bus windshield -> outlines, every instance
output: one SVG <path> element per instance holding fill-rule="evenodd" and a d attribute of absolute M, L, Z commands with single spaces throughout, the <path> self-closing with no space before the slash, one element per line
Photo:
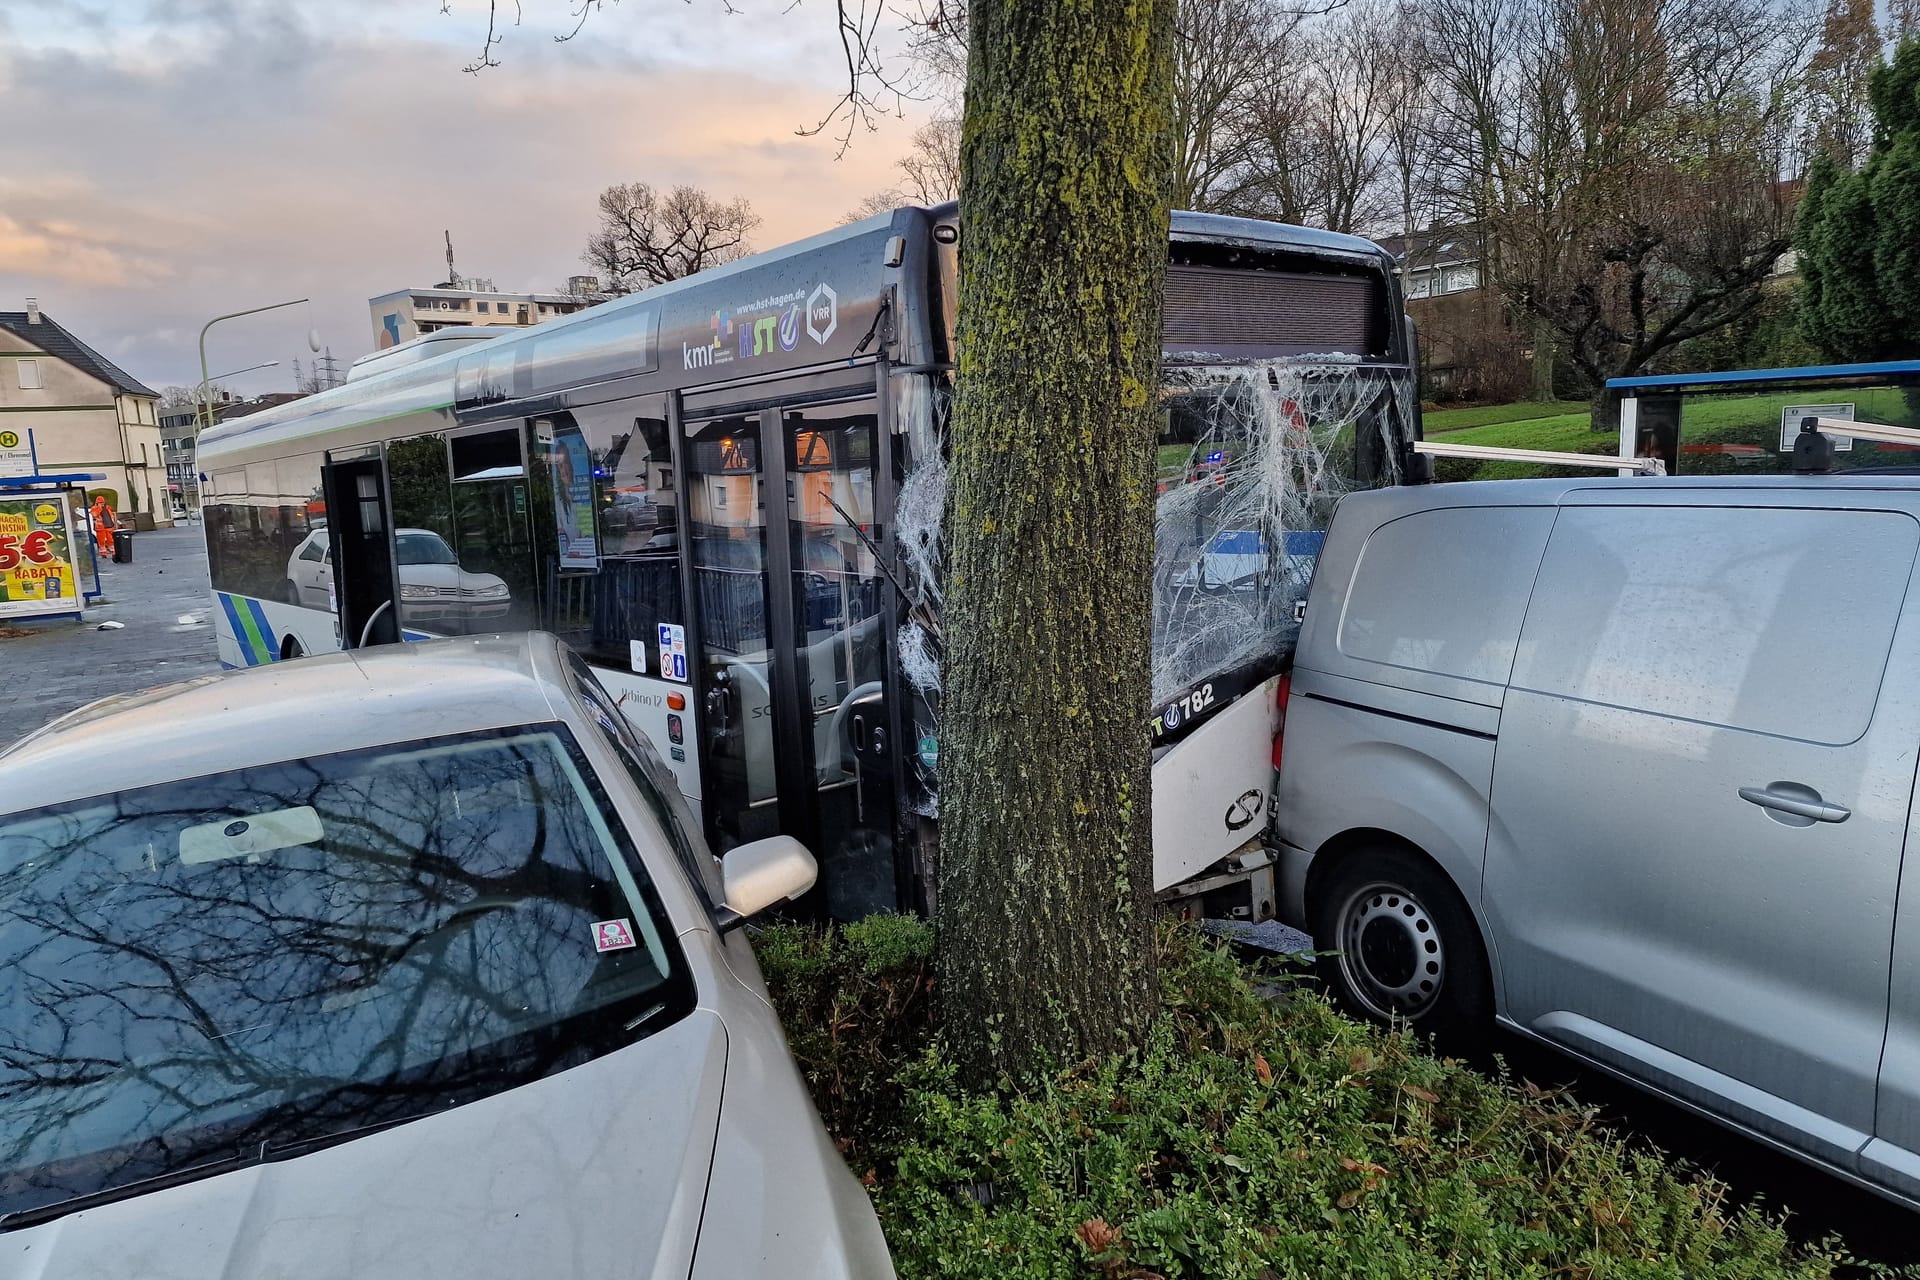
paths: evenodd
<path fill-rule="evenodd" d="M 1297 635 L 1296 605 L 1303 600 L 1333 507 L 1348 492 L 1395 482 L 1411 413 L 1409 380 L 1403 371 L 1350 361 L 1295 359 L 1172 369 L 1163 396 L 1164 419 L 1157 464 L 1152 696 L 1157 704 L 1221 673 L 1286 657 Z"/>

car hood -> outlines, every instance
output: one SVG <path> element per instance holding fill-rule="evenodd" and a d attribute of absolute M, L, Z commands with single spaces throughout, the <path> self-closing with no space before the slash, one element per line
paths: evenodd
<path fill-rule="evenodd" d="M 399 581 L 403 584 L 435 587 L 444 589 L 463 588 L 470 591 L 504 584 L 504 580 L 493 574 L 464 570 L 454 564 L 411 564 L 398 566 Z"/>
<path fill-rule="evenodd" d="M 703 1009 L 629 1047 L 530 1085 L 286 1161 L 262 1164 L 88 1210 L 0 1236 L 0 1280 L 110 1280 L 211 1280 L 216 1277 L 273 1277 L 277 1280 L 340 1280 L 372 1276 L 474 1280 L 626 1276 L 687 1277 L 691 1268 L 718 1124 L 728 1040 L 719 1017 Z"/>

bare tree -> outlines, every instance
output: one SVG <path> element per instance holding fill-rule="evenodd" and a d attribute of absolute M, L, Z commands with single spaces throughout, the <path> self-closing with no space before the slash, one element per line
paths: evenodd
<path fill-rule="evenodd" d="M 1872 144 L 1873 114 L 1868 95 L 1868 75 L 1879 63 L 1881 34 L 1876 25 L 1873 0 L 1828 0 L 1819 44 L 1807 66 L 1809 150 L 1825 155 L 1843 170 L 1855 170 L 1865 159 Z"/>
<path fill-rule="evenodd" d="M 849 225 L 883 213 L 888 213 L 908 203 L 904 193 L 896 188 L 889 188 L 868 195 L 840 218 L 840 225 Z"/>
<path fill-rule="evenodd" d="M 1646 370 L 1680 344 L 1737 320 L 1759 303 L 1761 286 L 1788 245 L 1792 189 L 1780 179 L 1795 120 L 1810 25 L 1791 8 L 1752 0 L 1428 0 L 1425 30 L 1433 74 L 1442 181 L 1453 215 L 1481 231 L 1484 275 L 1513 306 L 1551 331 L 1553 342 L 1598 395 L 1606 378 Z"/>
<path fill-rule="evenodd" d="M 903 181 L 894 186 L 867 196 L 841 220 L 844 225 L 906 204 L 935 205 L 958 199 L 961 122 L 958 116 L 938 116 L 915 131 L 909 153 L 895 162 Z"/>
<path fill-rule="evenodd" d="M 633 183 L 607 188 L 598 199 L 600 224 L 591 236 L 581 260 L 598 271 L 615 293 L 666 282 L 741 258 L 751 251 L 749 236 L 761 221 L 743 198 L 724 202 L 697 188 L 681 184 L 662 195 L 647 183 Z"/>
<path fill-rule="evenodd" d="M 1270 0 L 1181 0 L 1176 19 L 1174 200 L 1180 207 L 1205 211 L 1237 211 L 1262 141 L 1259 128 L 1263 86 L 1273 83 L 1289 60 L 1288 39 L 1301 21 L 1299 12 Z"/>

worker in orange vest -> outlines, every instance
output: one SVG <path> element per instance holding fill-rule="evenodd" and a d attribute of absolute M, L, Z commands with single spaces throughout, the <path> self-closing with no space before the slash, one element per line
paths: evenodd
<path fill-rule="evenodd" d="M 115 514 L 104 495 L 96 493 L 91 510 L 91 514 L 97 550 L 101 555 L 111 558 L 115 550 L 115 540 L 114 531 L 117 523 Z"/>

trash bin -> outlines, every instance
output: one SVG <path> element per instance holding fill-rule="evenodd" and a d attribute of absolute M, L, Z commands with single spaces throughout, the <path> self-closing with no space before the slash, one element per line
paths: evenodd
<path fill-rule="evenodd" d="M 114 530 L 114 549 L 111 561 L 117 564 L 133 563 L 133 548 L 134 530 L 121 525 Z"/>

